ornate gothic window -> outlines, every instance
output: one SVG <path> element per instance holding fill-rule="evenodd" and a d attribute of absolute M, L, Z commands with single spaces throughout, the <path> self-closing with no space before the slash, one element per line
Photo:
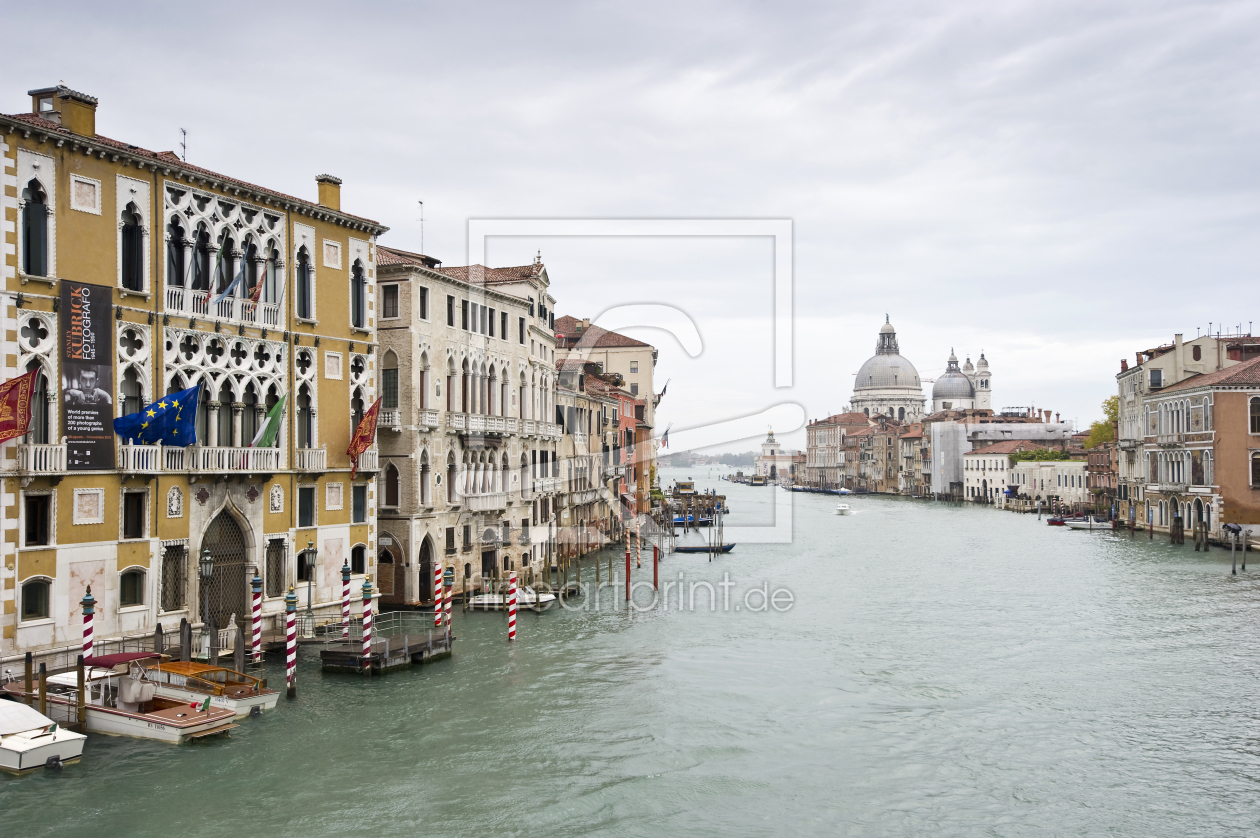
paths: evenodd
<path fill-rule="evenodd" d="M 121 282 L 123 287 L 128 290 L 140 292 L 144 290 L 144 278 L 143 274 L 144 256 L 143 236 L 141 226 L 141 219 L 138 207 L 133 203 L 129 203 L 121 214 L 120 252 L 121 256 Z"/>
<path fill-rule="evenodd" d="M 172 219 L 167 229 L 167 265 L 166 282 L 169 287 L 184 287 L 186 280 L 185 251 L 185 237 L 183 228 L 177 219 Z"/>
<path fill-rule="evenodd" d="M 366 281 L 363 266 L 360 260 L 356 259 L 351 270 L 351 325 L 356 328 L 364 328 L 366 324 Z"/>
<path fill-rule="evenodd" d="M 298 250 L 296 276 L 297 317 L 305 319 L 313 319 L 313 292 L 312 273 L 308 249 L 304 246 Z"/>
<path fill-rule="evenodd" d="M 46 276 L 48 271 L 48 210 L 45 192 L 37 180 L 32 179 L 23 190 L 22 227 L 23 262 L 22 267 L 24 273 L 35 276 Z"/>

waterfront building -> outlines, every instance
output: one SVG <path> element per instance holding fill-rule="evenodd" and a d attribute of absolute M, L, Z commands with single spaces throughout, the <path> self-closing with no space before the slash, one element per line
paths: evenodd
<path fill-rule="evenodd" d="M 1145 429 L 1142 452 L 1148 478 L 1143 492 L 1148 522 L 1158 531 L 1167 531 L 1178 516 L 1187 532 L 1202 522 L 1215 539 L 1223 537 L 1222 524 L 1240 524 L 1255 531 L 1260 523 L 1260 356 L 1208 373 L 1194 376 L 1145 395 Z"/>
<path fill-rule="evenodd" d="M 798 459 L 798 451 L 783 449 L 776 439 L 771 428 L 767 437 L 761 446 L 761 452 L 754 459 L 753 474 L 765 477 L 768 483 L 779 481 L 790 484 L 795 482 Z"/>
<path fill-rule="evenodd" d="M 1131 367 L 1126 359 L 1121 359 L 1117 380 L 1119 403 L 1117 431 L 1117 484 L 1116 488 L 1118 515 L 1122 520 L 1133 520 L 1137 525 L 1158 515 L 1158 505 L 1147 507 L 1144 487 L 1158 481 L 1148 470 L 1149 462 L 1143 451 L 1148 432 L 1149 412 L 1146 402 L 1149 397 L 1192 376 L 1209 374 L 1260 356 L 1260 338 L 1246 333 L 1225 333 L 1220 331 L 1185 341 L 1182 334 L 1174 334 L 1173 342 L 1135 353 L 1135 362 Z"/>
<path fill-rule="evenodd" d="M 1067 450 L 1073 434 L 1071 423 L 1049 422 L 1050 410 L 1043 413 L 1030 410 L 1023 416 L 1009 415 L 995 416 L 991 410 L 968 410 L 934 415 L 924 420 L 931 428 L 932 491 L 935 495 L 962 499 L 967 497 L 964 462 L 965 455 L 977 447 L 998 442 L 1018 440 L 1035 442 L 1062 450 Z"/>
<path fill-rule="evenodd" d="M 895 329 L 886 318 L 886 323 L 880 328 L 875 354 L 864 363 L 856 374 L 850 411 L 862 413 L 867 416 L 884 416 L 903 421 L 915 421 L 923 417 L 925 402 L 918 372 L 910 361 L 901 355 Z"/>
<path fill-rule="evenodd" d="M 550 326 L 550 279 L 542 263 L 505 268 L 449 267 L 423 254 L 381 247 L 377 288 L 382 364 L 383 402 L 378 438 L 381 451 L 381 561 L 388 554 L 396 575 L 389 600 L 413 605 L 432 601 L 433 563 L 454 569 L 456 587 L 480 586 L 508 570 L 540 573 L 553 554 L 556 535 L 555 500 L 560 484 L 554 343 Z"/>
<path fill-rule="evenodd" d="M 1095 513 L 1101 515 L 1111 515 L 1115 506 L 1118 477 L 1118 450 L 1115 440 L 1109 442 L 1105 442 L 1085 452 L 1088 478 L 1087 484 L 1092 496 Z"/>
<path fill-rule="evenodd" d="M 97 639 L 146 636 L 210 618 L 220 629 L 250 613 L 250 583 L 256 572 L 262 579 L 264 618 L 270 631 L 290 586 L 318 609 L 340 610 L 342 564 L 350 563 L 356 587 L 376 576 L 375 447 L 360 456 L 356 474 L 345 451 L 363 414 L 376 398 L 375 242 L 385 226 L 341 210 L 339 179 L 327 174 L 316 178 L 317 201 L 306 200 L 187 163 L 170 151 L 156 152 L 96 134 L 96 98 L 59 86 L 31 91 L 32 112 L 0 117 L 3 229 L 4 379 L 38 370 L 33 420 L 26 436 L 0 445 L 0 524 L 5 534 L 0 572 L 0 656 L 73 648 L 82 636 L 79 603 L 90 584 L 94 600 Z M 112 434 L 112 420 L 200 384 L 194 446 L 132 444 Z M 272 447 L 252 447 L 257 432 L 282 399 L 283 419 Z M 207 552 L 214 565 L 208 580 L 199 578 L 198 559 Z"/>
<path fill-rule="evenodd" d="M 1004 506 L 1007 488 L 1014 488 L 1014 464 L 1011 455 L 1021 452 L 1045 448 L 1046 446 L 1026 440 L 1005 440 L 976 448 L 964 454 L 964 498 L 971 502 Z"/>
<path fill-rule="evenodd" d="M 870 426 L 872 421 L 865 413 L 848 412 L 830 416 L 824 419 L 812 421 L 807 427 L 807 447 L 804 473 L 806 485 L 817 488 L 838 488 L 844 485 L 844 437 L 849 432 Z"/>
<path fill-rule="evenodd" d="M 1085 511 L 1092 502 L 1086 485 L 1087 465 L 1084 460 L 1070 460 L 1048 461 L 1027 460 L 1016 463 L 1010 471 L 1013 486 L 1019 497 L 1029 500 L 1057 501 L 1071 511 Z"/>
<path fill-rule="evenodd" d="M 914 423 L 907 426 L 898 437 L 900 443 L 898 486 L 899 493 L 915 497 L 924 497 L 930 493 L 930 449 L 924 442 L 923 423 Z"/>
<path fill-rule="evenodd" d="M 611 513 L 616 504 L 616 497 L 604 483 L 606 463 L 610 453 L 608 427 L 621 404 L 595 375 L 595 365 L 573 359 L 557 363 L 558 375 L 556 418 L 562 433 L 558 449 L 560 485 L 556 500 L 559 517 L 560 543 L 567 556 L 580 556 L 600 546 L 604 536 L 611 528 Z"/>

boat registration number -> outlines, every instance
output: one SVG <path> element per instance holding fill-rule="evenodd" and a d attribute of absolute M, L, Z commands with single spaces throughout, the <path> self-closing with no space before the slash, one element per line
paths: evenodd
<path fill-rule="evenodd" d="M 167 730 L 167 727 L 163 725 L 150 722 L 146 722 L 146 727 L 153 729 L 163 731 Z"/>

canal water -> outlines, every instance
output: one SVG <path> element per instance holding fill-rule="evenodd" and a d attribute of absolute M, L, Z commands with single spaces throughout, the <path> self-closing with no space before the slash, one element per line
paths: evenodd
<path fill-rule="evenodd" d="M 0 782 L 0 811 L 6 835 L 250 836 L 675 835 L 1100 835 L 1165 836 L 1255 834 L 1260 821 L 1260 711 L 1257 706 L 1259 568 L 1231 580 L 1228 552 L 1049 527 L 1034 516 L 884 497 L 851 496 L 854 515 L 836 517 L 834 496 L 794 495 L 792 544 L 743 545 L 711 563 L 703 556 L 672 555 L 661 567 L 664 581 L 684 577 L 683 605 L 628 614 L 617 592 L 603 591 L 600 608 L 521 615 L 518 641 L 509 646 L 503 614 L 455 612 L 455 658 L 376 679 L 321 674 L 313 647 L 300 654 L 300 696 L 262 718 L 246 719 L 228 740 L 178 747 L 93 735 L 81 765 Z M 771 522 L 775 489 L 721 483 L 700 470 L 663 470 L 663 484 L 687 475 L 730 496 L 729 525 Z M 724 581 L 713 611 L 702 584 L 690 609 L 690 583 Z M 787 591 L 768 609 L 754 589 Z M 634 578 L 651 580 L 647 560 Z"/>

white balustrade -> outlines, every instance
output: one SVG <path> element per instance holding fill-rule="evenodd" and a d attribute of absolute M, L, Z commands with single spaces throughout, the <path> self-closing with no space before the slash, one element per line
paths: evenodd
<path fill-rule="evenodd" d="M 360 453 L 358 464 L 358 470 L 362 472 L 374 472 L 379 470 L 379 449 L 374 446 Z"/>
<path fill-rule="evenodd" d="M 254 473 L 279 471 L 280 451 L 275 448 L 251 448 L 199 446 L 195 451 L 195 467 L 198 471 L 216 473 L 228 472 L 232 471 Z"/>
<path fill-rule="evenodd" d="M 64 437 L 60 444 L 22 444 L 18 446 L 18 467 L 20 471 L 35 474 L 58 474 L 66 472 L 67 448 Z"/>
<path fill-rule="evenodd" d="M 507 504 L 507 494 L 502 492 L 484 493 L 466 495 L 467 509 L 474 512 L 479 512 L 503 509 Z"/>
<path fill-rule="evenodd" d="M 439 423 L 439 411 L 435 409 L 421 409 L 418 414 L 418 424 L 428 429 L 433 429 L 438 427 Z"/>
<path fill-rule="evenodd" d="M 391 429 L 397 432 L 401 430 L 401 410 L 396 409 L 384 409 L 380 412 L 379 423 L 380 427 Z"/>
<path fill-rule="evenodd" d="M 122 471 L 133 473 L 158 473 L 164 465 L 162 456 L 163 446 L 159 445 L 152 445 L 124 443 L 119 446 L 119 466 Z"/>
<path fill-rule="evenodd" d="M 261 302 L 257 303 L 237 297 L 231 297 L 220 301 L 211 309 L 211 303 L 215 294 L 209 294 L 204 290 L 197 290 L 167 286 L 165 300 L 167 312 L 177 312 L 196 317 L 208 317 L 270 327 L 279 327 L 281 323 L 280 305 L 273 303 Z"/>
<path fill-rule="evenodd" d="M 322 472 L 326 470 L 326 448 L 296 448 L 296 470 L 303 472 Z"/>

